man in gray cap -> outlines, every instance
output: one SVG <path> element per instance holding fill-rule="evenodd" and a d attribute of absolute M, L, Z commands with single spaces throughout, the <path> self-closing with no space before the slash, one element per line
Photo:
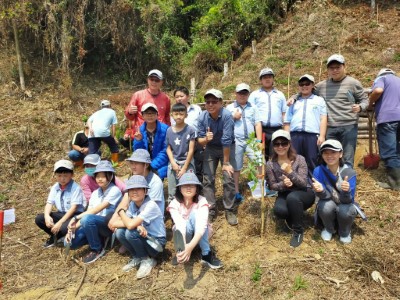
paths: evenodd
<path fill-rule="evenodd" d="M 394 190 L 400 190 L 400 149 L 399 145 L 400 139 L 400 78 L 396 76 L 394 71 L 385 68 L 380 70 L 377 77 L 374 82 L 371 93 L 369 97 L 371 109 L 375 109 L 377 128 L 377 136 L 380 156 L 384 162 L 387 170 L 387 175 L 390 188 Z"/>
<path fill-rule="evenodd" d="M 324 98 L 326 102 L 328 117 L 328 125 L 326 139 L 334 139 L 340 141 L 343 146 L 343 156 L 344 162 L 352 166 L 354 165 L 354 155 L 357 143 L 358 125 L 358 121 L 359 113 L 368 107 L 368 97 L 359 81 L 351 77 L 346 75 L 346 69 L 345 60 L 343 56 L 339 54 L 334 54 L 328 58 L 327 63 L 328 79 L 318 83 L 315 87 L 316 89 L 316 94 Z"/>
<path fill-rule="evenodd" d="M 234 122 L 231 114 L 227 109 L 223 108 L 223 96 L 221 91 L 214 89 L 210 89 L 205 94 L 206 110 L 201 113 L 198 124 L 198 140 L 199 144 L 205 147 L 203 168 L 204 172 L 203 182 L 204 186 L 204 195 L 210 204 L 209 219 L 211 222 L 216 218 L 215 180 L 216 172 L 219 162 L 222 164 L 223 180 L 223 202 L 225 209 L 225 217 L 230 225 L 238 225 L 237 215 L 237 204 L 235 200 L 235 187 L 233 177 L 234 169 L 236 169 L 235 154 Z"/>
<path fill-rule="evenodd" d="M 131 122 L 128 127 L 133 129 L 142 125 L 144 122 L 142 115 L 140 113 L 144 104 L 148 103 L 152 103 L 157 106 L 158 116 L 158 120 L 163 123 L 169 126 L 171 125 L 170 120 L 170 100 L 168 96 L 163 92 L 161 90 L 164 80 L 163 74 L 160 70 L 154 69 L 149 71 L 147 78 L 147 88 L 136 92 L 133 94 L 129 103 L 125 109 L 125 117 Z"/>

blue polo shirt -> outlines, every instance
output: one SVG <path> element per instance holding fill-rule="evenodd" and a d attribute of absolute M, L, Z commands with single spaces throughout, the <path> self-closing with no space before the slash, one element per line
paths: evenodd
<path fill-rule="evenodd" d="M 274 89 L 269 93 L 262 88 L 252 92 L 249 97 L 248 102 L 258 109 L 262 124 L 265 127 L 279 127 L 283 125 L 283 121 L 282 114 L 286 112 L 287 108 L 286 101 L 284 94 L 276 89 Z"/>
<path fill-rule="evenodd" d="M 211 146 L 224 147 L 229 147 L 233 144 L 235 140 L 234 131 L 234 121 L 230 111 L 222 107 L 216 120 L 212 118 L 208 111 L 202 111 L 201 116 L 200 114 L 198 125 L 198 137 L 203 138 L 206 136 L 208 126 L 213 133 L 213 139 L 207 145 Z"/>
<path fill-rule="evenodd" d="M 80 186 L 73 180 L 71 180 L 63 191 L 62 191 L 59 183 L 54 184 L 51 189 L 47 201 L 47 203 L 55 206 L 59 212 L 66 213 L 70 209 L 73 204 L 77 205 L 77 212 L 83 212 L 84 208 L 83 203 L 84 205 L 85 199 L 83 193 Z"/>
<path fill-rule="evenodd" d="M 326 116 L 327 112 L 325 100 L 321 97 L 312 94 L 307 98 L 302 98 L 301 96 L 289 107 L 285 116 L 285 124 L 290 124 L 290 132 L 305 132 L 319 134 L 320 132 L 320 120 L 321 116 Z"/>
<path fill-rule="evenodd" d="M 242 115 L 239 120 L 234 120 L 234 131 L 235 137 L 237 141 L 243 141 L 248 139 L 249 135 L 255 131 L 255 124 L 261 121 L 258 111 L 252 104 L 248 102 L 243 106 L 239 105 L 236 101 L 226 107 L 233 115 L 238 109 Z"/>
<path fill-rule="evenodd" d="M 106 208 L 99 212 L 97 215 L 106 217 L 109 214 L 114 212 L 119 203 L 123 196 L 120 190 L 114 183 L 110 183 L 105 192 L 103 192 L 102 188 L 99 188 L 92 193 L 90 199 L 88 209 L 93 208 L 99 205 L 105 201 L 107 201 L 110 205 Z"/>
<path fill-rule="evenodd" d="M 377 124 L 389 122 L 400 121 L 400 78 L 392 74 L 387 74 L 377 78 L 374 82 L 372 89 L 381 88 L 384 90 L 380 98 L 375 104 L 375 109 Z"/>

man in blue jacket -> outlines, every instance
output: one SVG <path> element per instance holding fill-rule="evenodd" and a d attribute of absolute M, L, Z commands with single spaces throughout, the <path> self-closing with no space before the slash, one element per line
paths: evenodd
<path fill-rule="evenodd" d="M 159 175 L 162 181 L 167 175 L 167 171 L 169 159 L 166 152 L 167 146 L 165 142 L 167 130 L 169 126 L 157 120 L 158 110 L 156 105 L 152 103 L 147 103 L 142 106 L 141 112 L 145 122 L 140 127 L 139 131 L 136 132 L 134 136 L 133 146 L 134 150 L 141 149 L 146 149 L 150 154 L 152 163 L 150 164 L 152 171 Z"/>

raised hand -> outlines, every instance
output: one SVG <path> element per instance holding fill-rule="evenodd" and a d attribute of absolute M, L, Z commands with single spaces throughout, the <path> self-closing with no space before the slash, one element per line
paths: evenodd
<path fill-rule="evenodd" d="M 321 183 L 319 182 L 314 178 L 312 178 L 313 183 L 312 184 L 313 190 L 316 192 L 322 192 L 324 189 Z"/>
<path fill-rule="evenodd" d="M 207 127 L 206 140 L 208 142 L 213 140 L 213 133 L 210 129 L 210 127 Z"/>
<path fill-rule="evenodd" d="M 242 114 L 239 108 L 237 108 L 235 112 L 234 111 L 233 116 L 234 120 L 238 120 L 241 119 L 242 115 Z"/>
<path fill-rule="evenodd" d="M 342 181 L 341 188 L 342 191 L 347 192 L 350 190 L 350 185 L 348 181 L 348 176 L 345 176 L 344 180 Z"/>
<path fill-rule="evenodd" d="M 282 176 L 283 178 L 283 183 L 284 183 L 286 187 L 292 187 L 293 185 L 292 181 L 286 176 L 284 175 Z"/>
<path fill-rule="evenodd" d="M 292 165 L 293 161 L 289 162 L 291 163 L 284 163 L 281 165 L 281 169 L 288 174 L 292 173 L 293 172 L 292 167 Z"/>
<path fill-rule="evenodd" d="M 143 139 L 143 135 L 141 134 L 140 130 L 137 130 L 134 135 L 134 139 L 138 140 L 136 141 L 141 141 Z"/>
<path fill-rule="evenodd" d="M 137 112 L 137 106 L 133 105 L 130 105 L 129 110 L 128 108 L 128 113 L 131 114 L 136 114 Z"/>

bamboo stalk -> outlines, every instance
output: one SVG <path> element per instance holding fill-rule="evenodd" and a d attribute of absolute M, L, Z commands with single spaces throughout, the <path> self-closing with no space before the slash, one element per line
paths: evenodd
<path fill-rule="evenodd" d="M 263 236 L 265 229 L 265 209 L 266 211 L 265 198 L 264 194 L 265 192 L 264 188 L 265 174 L 265 165 L 263 162 L 262 167 L 262 171 L 261 190 L 261 236 Z M 262 136 L 262 142 L 263 146 L 262 155 L 263 160 L 264 160 L 265 154 L 265 133 L 263 133 Z"/>

